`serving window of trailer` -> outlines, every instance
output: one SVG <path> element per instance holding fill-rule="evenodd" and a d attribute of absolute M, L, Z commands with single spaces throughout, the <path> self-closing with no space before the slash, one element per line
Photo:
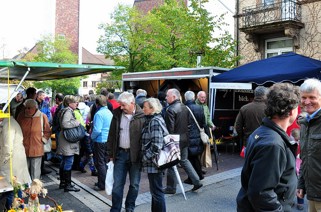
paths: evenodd
<path fill-rule="evenodd" d="M 215 138 L 231 135 L 233 132 L 235 120 L 240 108 L 244 105 L 249 103 L 253 101 L 254 93 L 253 95 L 253 90 L 249 89 L 216 89 L 216 95 L 215 102 L 214 117 L 213 122 L 217 128 L 214 132 Z"/>

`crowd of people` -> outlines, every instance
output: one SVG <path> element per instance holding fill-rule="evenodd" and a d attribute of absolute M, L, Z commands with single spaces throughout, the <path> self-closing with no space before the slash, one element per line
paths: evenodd
<path fill-rule="evenodd" d="M 96 191 L 105 190 L 106 164 L 112 160 L 114 164 L 114 182 L 112 190 L 112 204 L 111 211 L 121 211 L 127 175 L 129 176 L 129 185 L 124 204 L 126 211 L 134 211 L 136 199 L 138 195 L 142 171 L 147 173 L 152 200 L 151 211 L 166 211 L 165 194 L 176 194 L 177 181 L 173 167 L 161 170 L 153 160 L 164 147 L 164 136 L 171 134 L 178 134 L 181 157 L 179 164 L 189 177 L 183 182 L 193 185 L 192 192 L 201 188 L 205 173 L 200 158 L 206 144 L 202 142 L 199 127 L 209 132 L 216 129 L 210 117 L 210 112 L 206 102 L 206 92 L 200 91 L 196 94 L 192 91 L 185 92 L 183 101 L 180 90 L 173 88 L 158 93 L 156 97 L 150 97 L 145 90 L 139 89 L 136 96 L 130 92 L 122 92 L 116 100 L 113 94 L 108 92 L 106 88 L 101 89 L 100 95 L 91 94 L 84 97 L 76 95 L 65 95 L 58 93 L 55 97 L 55 105 L 50 108 L 44 92 L 28 87 L 25 100 L 19 95 L 13 99 L 11 119 L 10 141 L 20 153 L 13 155 L 13 173 L 24 183 L 30 183 L 30 180 L 38 179 L 45 170 L 42 166 L 45 154 L 44 147 L 49 140 L 51 133 L 55 134 L 57 144 L 56 157 L 60 161 L 59 174 L 60 183 L 58 187 L 66 192 L 76 192 L 81 190 L 71 183 L 71 173 L 73 169 L 86 172 L 85 167 L 88 163 L 92 175 L 97 177 L 97 182 L 93 187 Z M 321 119 L 321 82 L 316 79 L 306 79 L 300 87 L 287 83 L 277 83 L 268 88 L 259 85 L 254 91 L 254 101 L 242 107 L 236 119 L 235 127 L 245 147 L 245 160 L 241 175 L 241 188 L 237 196 L 237 211 L 292 211 L 297 196 L 297 208 L 302 211 L 305 194 L 308 201 L 309 212 L 321 211 L 321 175 L 320 133 Z M 7 164 L 9 148 L 7 142 L 8 121 L 1 119 L 1 145 L 5 146 L 0 155 L 2 164 Z M 76 142 L 71 142 L 67 137 L 67 130 L 83 125 L 86 134 Z M 6 195 L 8 206 L 12 198 L 12 193 Z M 166 176 L 166 186 L 163 186 L 163 177 Z M 16 168 L 25 165 L 28 169 Z M 0 169 L 9 169 L 2 165 Z"/>
<path fill-rule="evenodd" d="M 26 160 L 13 160 L 13 167 L 20 167 L 25 162 L 25 169 L 14 170 L 14 174 L 24 183 L 29 183 L 35 179 L 39 179 L 50 171 L 46 170 L 44 161 L 48 160 L 45 149 L 53 133 L 56 141 L 56 148 L 55 155 L 49 158 L 59 162 L 59 188 L 67 192 L 77 192 L 81 189 L 72 184 L 71 177 L 72 170 L 86 172 L 85 166 L 88 165 L 92 176 L 97 176 L 97 182 L 92 188 L 98 191 L 105 190 L 105 181 L 107 169 L 106 164 L 110 161 L 114 161 L 114 182 L 112 192 L 112 204 L 111 211 L 121 211 L 126 179 L 128 174 L 130 183 L 125 202 L 126 211 L 134 211 L 139 189 L 142 170 L 147 173 L 152 197 L 151 211 L 166 211 L 165 194 L 175 194 L 177 181 L 172 167 L 167 169 L 167 186 L 163 188 L 163 178 L 166 170 L 161 169 L 153 162 L 153 158 L 158 155 L 160 151 L 164 146 L 164 136 L 168 134 L 180 134 L 180 140 L 179 145 L 181 153 L 180 165 L 189 176 L 184 182 L 194 185 L 192 190 L 196 191 L 204 185 L 200 182 L 204 177 L 200 157 L 204 148 L 200 136 L 200 132 L 197 126 L 213 128 L 213 123 L 207 124 L 209 117 L 209 111 L 206 105 L 206 94 L 202 91 L 197 94 L 202 97 L 196 103 L 194 92 L 188 91 L 184 94 L 186 101 L 183 105 L 179 89 L 170 89 L 166 92 L 159 92 L 157 98 L 149 97 L 146 91 L 142 89 L 138 89 L 135 95 L 129 92 L 122 92 L 116 100 L 114 94 L 109 92 L 106 88 L 102 88 L 99 96 L 92 93 L 84 96 L 57 93 L 54 98 L 54 105 L 50 107 L 50 100 L 43 91 L 30 87 L 25 90 L 26 98 L 22 99 L 22 94 L 18 93 L 11 103 L 10 108 L 14 129 L 19 132 L 19 136 L 12 136 L 12 142 L 20 144 L 19 150 L 25 150 L 19 156 Z M 67 137 L 67 130 L 82 126 L 85 130 L 85 135 L 76 142 L 71 142 Z M 9 127 L 4 120 L 2 125 L 4 132 Z M 7 201 L 7 207 L 10 207 L 10 201 Z M 190 113 L 196 116 L 195 121 Z"/>

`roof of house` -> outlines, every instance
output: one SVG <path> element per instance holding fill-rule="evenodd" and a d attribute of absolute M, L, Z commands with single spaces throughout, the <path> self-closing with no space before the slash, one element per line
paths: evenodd
<path fill-rule="evenodd" d="M 82 64 L 90 64 L 107 65 L 112 65 L 115 63 L 112 60 L 108 59 L 106 59 L 104 55 L 95 55 L 89 52 L 87 49 L 83 48 L 82 49 Z"/>
<path fill-rule="evenodd" d="M 99 65 L 114 65 L 114 61 L 110 59 L 105 58 L 105 56 L 103 55 L 97 55 L 93 54 L 83 47 L 82 50 L 82 64 Z M 38 44 L 35 44 L 29 51 L 25 53 L 21 53 L 13 57 L 12 59 L 16 60 L 20 60 L 24 58 L 27 54 L 31 53 L 36 54 L 38 53 L 37 48 Z"/>

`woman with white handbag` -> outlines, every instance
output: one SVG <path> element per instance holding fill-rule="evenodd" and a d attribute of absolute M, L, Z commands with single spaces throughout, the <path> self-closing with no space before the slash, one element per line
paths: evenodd
<path fill-rule="evenodd" d="M 166 212 L 166 207 L 165 200 L 162 183 L 164 174 L 163 173 L 164 170 L 159 169 L 153 162 L 153 158 L 157 156 L 163 147 L 164 143 L 164 127 L 166 128 L 165 122 L 161 115 L 162 107 L 158 99 L 154 98 L 149 98 L 144 101 L 143 106 L 143 110 L 146 117 L 146 121 L 143 128 L 142 133 L 142 157 L 143 171 L 148 173 L 148 176 L 150 188 L 150 192 L 152 196 L 151 212 Z"/>

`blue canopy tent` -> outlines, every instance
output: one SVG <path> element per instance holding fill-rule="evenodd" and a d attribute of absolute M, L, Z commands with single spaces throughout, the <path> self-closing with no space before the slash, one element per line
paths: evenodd
<path fill-rule="evenodd" d="M 244 105 L 252 99 L 251 95 L 245 95 L 245 92 L 252 90 L 252 85 L 255 84 L 257 85 L 270 84 L 278 82 L 288 82 L 297 83 L 307 78 L 316 78 L 321 79 L 321 61 L 317 60 L 301 55 L 294 53 L 289 53 L 253 62 L 240 66 L 229 71 L 212 77 L 211 82 L 211 91 L 212 95 L 211 108 L 215 108 L 213 119 L 224 128 L 221 118 L 230 118 L 228 124 L 224 127 L 227 128 L 232 125 L 233 125 L 235 117 L 242 104 L 236 105 L 237 100 L 244 101 Z M 230 107 L 223 108 L 222 105 L 226 105 L 229 103 Z M 231 98 L 230 99 L 224 98 L 230 94 Z"/>
<path fill-rule="evenodd" d="M 317 60 L 301 55 L 294 53 L 289 53 L 253 62 L 240 66 L 229 71 L 212 77 L 212 83 L 220 82 L 224 82 L 255 83 L 261 85 L 267 82 L 274 82 L 290 81 L 294 83 L 307 78 L 316 78 L 321 79 L 321 61 Z"/>

